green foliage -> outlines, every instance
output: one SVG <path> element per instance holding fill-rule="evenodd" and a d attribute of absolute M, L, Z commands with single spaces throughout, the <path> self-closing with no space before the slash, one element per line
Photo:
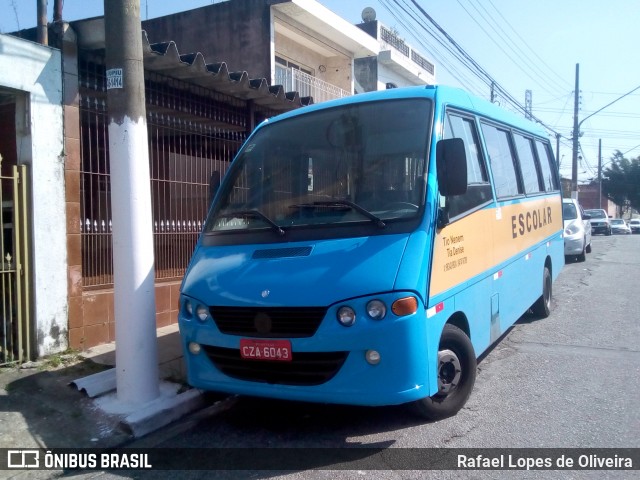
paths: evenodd
<path fill-rule="evenodd" d="M 619 205 L 629 205 L 636 210 L 640 210 L 640 157 L 630 160 L 624 157 L 620 151 L 617 151 L 611 159 L 611 166 L 604 168 L 602 185 L 603 193 L 610 199 Z"/>

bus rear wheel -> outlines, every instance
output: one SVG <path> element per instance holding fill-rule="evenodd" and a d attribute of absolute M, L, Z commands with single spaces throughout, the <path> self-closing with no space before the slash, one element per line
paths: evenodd
<path fill-rule="evenodd" d="M 451 324 L 446 324 L 441 337 L 438 354 L 438 392 L 432 396 L 414 402 L 415 409 L 419 415 L 430 420 L 437 420 L 453 416 L 463 407 L 470 395 L 475 382 L 477 365 L 475 353 L 469 337 L 459 328 Z"/>
<path fill-rule="evenodd" d="M 551 309 L 552 287 L 552 280 L 549 268 L 545 265 L 543 273 L 543 293 L 531 307 L 533 314 L 542 318 L 546 318 L 550 315 Z"/>

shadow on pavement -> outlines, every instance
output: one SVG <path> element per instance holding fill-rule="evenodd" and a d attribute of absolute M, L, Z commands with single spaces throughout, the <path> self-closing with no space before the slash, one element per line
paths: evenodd
<path fill-rule="evenodd" d="M 127 436 L 118 429 L 116 419 L 104 414 L 94 406 L 92 401 L 82 393 L 70 387 L 69 383 L 79 377 L 96 373 L 108 367 L 71 355 L 75 358 L 66 365 L 62 364 L 54 366 L 51 361 L 39 362 L 35 368 L 0 368 L 0 433 L 0 448 L 65 448 L 108 447 L 119 444 L 127 440 Z"/>

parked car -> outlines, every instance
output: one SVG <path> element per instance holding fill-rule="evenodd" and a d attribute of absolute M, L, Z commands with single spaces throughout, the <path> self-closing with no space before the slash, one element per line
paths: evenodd
<path fill-rule="evenodd" d="M 607 235 L 612 235 L 611 223 L 606 211 L 603 209 L 589 209 L 584 211 L 584 213 L 590 216 L 591 227 L 592 229 L 592 233 L 595 234 L 601 233 Z"/>
<path fill-rule="evenodd" d="M 571 257 L 576 256 L 578 261 L 586 261 L 586 254 L 591 252 L 592 227 L 590 222 L 590 218 L 575 199 L 564 198 L 563 203 L 564 237 L 564 253 L 566 257 Z"/>
<path fill-rule="evenodd" d="M 617 234 L 630 234 L 632 233 L 630 228 L 623 219 L 617 218 L 615 219 L 611 219 L 611 225 L 612 233 Z"/>
<path fill-rule="evenodd" d="M 640 233 L 640 219 L 631 219 L 629 223 L 629 227 L 630 227 L 632 233 Z"/>

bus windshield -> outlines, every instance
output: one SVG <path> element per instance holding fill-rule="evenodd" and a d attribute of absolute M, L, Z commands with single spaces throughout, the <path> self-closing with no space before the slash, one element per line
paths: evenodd
<path fill-rule="evenodd" d="M 284 236 L 288 230 L 319 226 L 330 228 L 343 225 L 369 223 L 382 229 L 388 222 L 397 222 L 416 217 L 423 208 L 428 137 L 432 106 L 429 100 L 412 98 L 348 105 L 302 115 L 265 125 L 257 130 L 240 152 L 228 173 L 217 201 L 211 211 L 205 227 L 205 233 L 241 233 L 259 230 L 269 230 Z"/>

